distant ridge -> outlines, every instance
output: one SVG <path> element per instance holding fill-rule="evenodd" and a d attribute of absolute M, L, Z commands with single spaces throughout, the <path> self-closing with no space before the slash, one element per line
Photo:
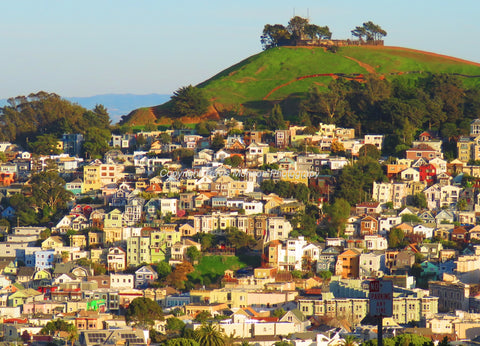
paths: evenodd
<path fill-rule="evenodd" d="M 170 99 L 170 95 L 162 94 L 147 94 L 141 95 L 128 93 L 126 94 L 107 94 L 95 95 L 87 97 L 65 97 L 61 94 L 60 96 L 72 102 L 77 103 L 85 108 L 90 109 L 94 108 L 96 104 L 102 104 L 107 108 L 112 120 L 112 124 L 118 123 L 121 117 L 121 116 L 129 114 L 133 110 L 144 107 L 148 107 L 164 103 Z M 0 99 L 0 106 L 3 106 L 7 104 L 7 99 Z M 18 95 L 12 95 L 13 98 Z"/>

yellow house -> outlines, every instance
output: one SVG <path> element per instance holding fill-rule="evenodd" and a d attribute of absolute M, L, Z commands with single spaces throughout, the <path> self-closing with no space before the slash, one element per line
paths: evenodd
<path fill-rule="evenodd" d="M 122 228 L 110 228 L 104 227 L 103 232 L 104 242 L 107 244 L 114 243 L 120 241 L 122 241 Z"/>
<path fill-rule="evenodd" d="M 82 189 L 82 193 L 84 193 L 101 189 L 104 186 L 108 184 L 115 183 L 122 178 L 123 166 L 114 164 L 104 164 L 99 161 L 96 161 L 84 167 L 84 177 Z"/>
<path fill-rule="evenodd" d="M 309 176 L 313 172 L 298 170 L 282 170 L 279 172 L 280 178 L 280 179 L 286 181 L 294 183 L 303 183 L 308 186 L 308 182 Z"/>
<path fill-rule="evenodd" d="M 88 244 L 89 246 L 93 246 L 100 245 L 104 243 L 104 233 L 100 231 L 91 231 L 89 232 L 88 233 Z"/>
<path fill-rule="evenodd" d="M 90 165 L 84 166 L 84 175 L 82 189 L 82 193 L 86 193 L 86 192 L 98 190 L 102 188 L 100 177 L 100 165 L 96 165 L 92 164 Z"/>
<path fill-rule="evenodd" d="M 77 234 L 75 235 L 71 235 L 70 238 L 70 246 L 74 247 L 78 247 L 83 248 L 87 246 L 86 236 L 81 234 Z"/>
<path fill-rule="evenodd" d="M 224 289 L 206 290 L 192 290 L 190 293 L 192 300 L 200 302 L 207 302 L 215 304 L 227 304 L 229 308 L 240 307 L 247 307 L 247 299 L 248 289 L 230 289 L 222 288 Z M 252 288 L 253 291 L 256 288 Z"/>
<path fill-rule="evenodd" d="M 123 214 L 120 210 L 116 209 L 114 209 L 109 213 L 105 214 L 104 223 L 104 228 L 122 228 L 123 226 Z"/>
<path fill-rule="evenodd" d="M 264 197 L 264 201 L 265 199 L 267 201 L 264 206 L 264 212 L 267 214 L 279 214 L 280 210 L 280 207 L 283 203 L 283 199 L 280 197 L 276 195 L 271 194 L 269 195 Z"/>
<path fill-rule="evenodd" d="M 50 237 L 43 241 L 41 245 L 42 250 L 53 249 L 65 246 L 60 236 L 50 236 Z"/>

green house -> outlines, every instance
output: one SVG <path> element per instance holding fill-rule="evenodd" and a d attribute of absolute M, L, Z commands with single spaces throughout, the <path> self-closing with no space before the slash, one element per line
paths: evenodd
<path fill-rule="evenodd" d="M 43 294 L 33 289 L 28 288 L 30 289 L 19 290 L 13 293 L 8 297 L 7 304 L 8 306 L 13 307 L 20 306 L 26 303 L 32 302 L 34 301 L 41 300 Z"/>
<path fill-rule="evenodd" d="M 87 302 L 87 311 L 105 311 L 106 303 L 105 299 L 96 299 L 98 300 L 94 300 Z"/>
<path fill-rule="evenodd" d="M 181 233 L 174 231 L 153 231 L 150 235 L 150 251 L 151 263 L 155 263 L 163 261 L 168 260 L 170 256 L 170 250 L 172 246 L 181 240 Z"/>

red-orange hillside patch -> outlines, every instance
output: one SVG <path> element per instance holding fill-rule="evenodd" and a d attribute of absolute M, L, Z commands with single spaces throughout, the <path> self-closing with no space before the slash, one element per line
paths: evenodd
<path fill-rule="evenodd" d="M 367 70 L 367 72 L 372 73 L 372 74 L 376 73 L 376 70 L 370 65 L 360 61 L 354 58 L 348 56 L 344 56 L 344 57 L 357 63 L 358 65 Z"/>

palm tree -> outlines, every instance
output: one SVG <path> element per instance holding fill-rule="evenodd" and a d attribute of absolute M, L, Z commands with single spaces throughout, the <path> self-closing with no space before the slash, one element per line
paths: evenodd
<path fill-rule="evenodd" d="M 71 346 L 75 346 L 74 345 L 76 341 L 79 337 L 78 331 L 76 327 L 74 326 L 73 326 L 67 331 L 69 332 L 68 337 L 68 341 L 72 342 L 71 343 Z"/>
<path fill-rule="evenodd" d="M 194 338 L 200 345 L 205 346 L 225 346 L 225 340 L 224 342 L 225 335 L 221 332 L 217 326 L 210 324 L 203 324 L 200 328 L 195 331 Z"/>
<path fill-rule="evenodd" d="M 357 346 L 358 344 L 357 339 L 352 335 L 346 335 L 341 345 L 344 346 Z"/>
<path fill-rule="evenodd" d="M 242 346 L 251 346 L 251 344 L 244 340 L 241 344 L 238 345 Z"/>

